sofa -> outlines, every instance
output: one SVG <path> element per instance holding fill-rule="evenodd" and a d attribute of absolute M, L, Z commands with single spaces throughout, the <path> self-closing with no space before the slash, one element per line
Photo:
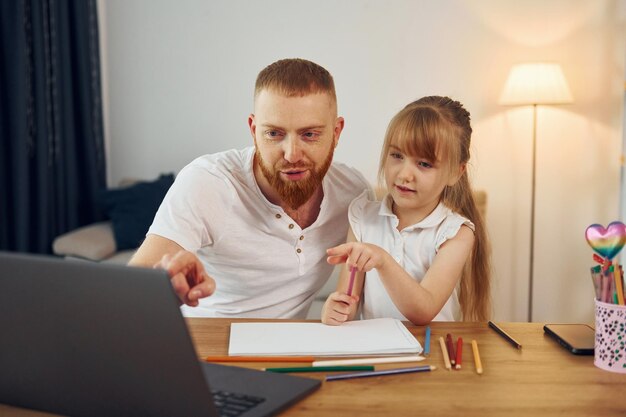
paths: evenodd
<path fill-rule="evenodd" d="M 129 261 L 136 249 L 144 239 L 146 233 L 163 198 L 174 181 L 174 173 L 160 175 L 157 179 L 149 181 L 141 181 L 134 179 L 123 179 L 120 183 L 118 188 L 102 190 L 99 195 L 99 204 L 104 215 L 108 220 L 87 225 L 71 231 L 55 238 L 52 245 L 53 254 L 65 257 L 92 261 L 125 264 Z"/>

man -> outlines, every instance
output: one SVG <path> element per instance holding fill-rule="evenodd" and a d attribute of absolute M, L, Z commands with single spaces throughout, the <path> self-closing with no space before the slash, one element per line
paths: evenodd
<path fill-rule="evenodd" d="M 332 266 L 326 263 L 326 249 L 344 241 L 347 231 L 347 208 L 352 199 L 369 187 L 367 181 L 354 169 L 331 161 L 344 125 L 344 118 L 338 117 L 334 83 L 331 75 L 317 64 L 301 59 L 284 59 L 269 65 L 257 77 L 254 99 L 254 113 L 247 119 L 255 147 L 202 156 L 181 170 L 158 211 L 146 239 L 129 264 L 167 269 L 186 316 L 304 318 L 315 295 L 331 274 Z"/>

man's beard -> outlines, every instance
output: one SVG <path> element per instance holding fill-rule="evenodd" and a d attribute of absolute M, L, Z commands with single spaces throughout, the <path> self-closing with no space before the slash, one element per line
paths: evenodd
<path fill-rule="evenodd" d="M 334 151 L 334 146 L 331 147 L 327 157 L 322 166 L 316 169 L 312 164 L 297 163 L 295 164 L 286 163 L 282 160 L 278 162 L 274 167 L 267 166 L 257 147 L 255 155 L 262 173 L 284 202 L 292 209 L 296 210 L 309 200 L 321 184 L 331 164 Z M 292 170 L 294 169 L 308 169 L 310 173 L 307 179 L 296 181 L 283 180 L 279 171 Z"/>

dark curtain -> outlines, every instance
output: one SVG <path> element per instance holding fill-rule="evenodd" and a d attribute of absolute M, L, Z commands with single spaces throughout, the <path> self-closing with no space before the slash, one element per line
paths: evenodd
<path fill-rule="evenodd" d="M 0 250 L 43 253 L 51 253 L 51 241 L 58 235 L 101 218 L 97 203 L 97 192 L 105 186 L 106 174 L 102 123 L 98 21 L 95 0 L 1 0 L 0 5 L 0 132 L 1 136 L 0 161 Z"/>

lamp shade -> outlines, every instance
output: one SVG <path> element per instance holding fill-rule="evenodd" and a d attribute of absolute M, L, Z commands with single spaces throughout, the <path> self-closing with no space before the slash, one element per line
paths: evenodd
<path fill-rule="evenodd" d="M 563 73 L 561 69 L 560 65 L 552 63 L 525 63 L 513 66 L 510 72 L 501 96 L 499 102 L 504 105 L 552 104 L 565 104 L 573 102 L 573 98 Z"/>

